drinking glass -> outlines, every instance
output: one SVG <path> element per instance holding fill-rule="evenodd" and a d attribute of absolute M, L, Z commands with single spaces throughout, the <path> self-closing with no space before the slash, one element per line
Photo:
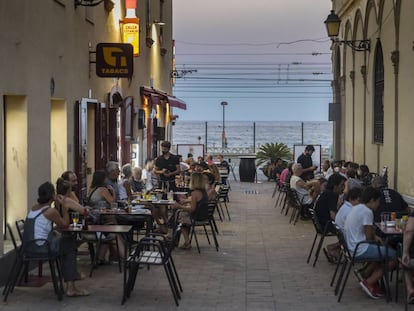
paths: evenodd
<path fill-rule="evenodd" d="M 73 214 L 72 212 L 72 218 L 73 226 L 76 227 L 77 227 L 79 220 L 79 214 L 78 212 L 74 212 Z"/>
<path fill-rule="evenodd" d="M 389 213 L 382 213 L 381 216 L 381 225 L 384 226 L 386 225 L 387 221 L 389 221 L 389 215 L 390 217 Z"/>

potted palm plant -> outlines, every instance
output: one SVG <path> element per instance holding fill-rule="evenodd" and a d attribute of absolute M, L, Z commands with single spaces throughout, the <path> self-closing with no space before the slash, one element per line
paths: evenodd
<path fill-rule="evenodd" d="M 272 178 L 271 173 L 273 163 L 277 158 L 281 158 L 285 164 L 292 159 L 292 154 L 291 150 L 287 145 L 283 143 L 279 143 L 275 142 L 276 143 L 266 143 L 260 147 L 256 154 L 257 161 L 256 165 L 259 167 L 263 165 L 261 168 L 266 177 L 270 179 Z"/>

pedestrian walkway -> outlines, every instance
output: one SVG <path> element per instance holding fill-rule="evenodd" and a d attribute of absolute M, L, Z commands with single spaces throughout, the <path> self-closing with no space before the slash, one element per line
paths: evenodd
<path fill-rule="evenodd" d="M 79 286 L 88 288 L 92 293 L 90 297 L 72 298 L 64 297 L 62 302 L 57 301 L 50 283 L 41 288 L 16 288 L 14 293 L 10 295 L 8 305 L 0 305 L 0 310 L 179 310 L 187 311 L 214 310 L 220 311 L 267 310 L 287 311 L 292 310 L 403 310 L 402 303 L 391 302 L 387 304 L 384 299 L 371 301 L 360 289 L 355 277 L 351 275 L 341 303 L 337 303 L 333 291 L 329 284 L 335 266 L 328 263 L 322 254 L 315 268 L 305 262 L 315 231 L 310 221 L 300 221 L 294 226 L 289 223 L 289 218 L 280 214 L 280 208 L 274 208 L 274 200 L 272 196 L 274 183 L 238 183 L 232 182 L 229 207 L 232 220 L 218 221 L 220 249 L 218 253 L 213 246 L 209 246 L 203 234 L 198 234 L 201 247 L 201 255 L 194 246 L 191 250 L 174 250 L 174 257 L 184 290 L 179 308 L 175 306 L 164 272 L 161 267 L 140 270 L 132 297 L 121 307 L 122 276 L 118 271 L 116 265 L 100 267 L 94 271 L 93 277 L 78 282 Z M 86 255 L 79 263 L 84 272 L 88 270 Z"/>

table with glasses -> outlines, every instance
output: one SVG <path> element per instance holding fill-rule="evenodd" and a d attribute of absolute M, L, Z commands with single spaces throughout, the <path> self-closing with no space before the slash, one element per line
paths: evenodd
<path fill-rule="evenodd" d="M 88 225 L 86 229 L 84 226 L 79 225 L 75 226 L 73 224 L 65 228 L 60 229 L 61 232 L 72 233 L 91 233 L 95 234 L 98 238 L 98 244 L 97 249 L 99 248 L 99 244 L 105 236 L 105 234 L 122 234 L 127 235 L 131 233 L 133 226 L 129 225 Z M 127 261 L 128 247 L 129 247 L 128 243 L 125 243 L 125 257 L 123 261 L 124 265 L 123 274 L 123 286 L 122 303 L 125 301 L 126 297 L 127 273 Z M 91 269 L 93 269 L 96 263 L 96 255 L 94 261 Z"/>

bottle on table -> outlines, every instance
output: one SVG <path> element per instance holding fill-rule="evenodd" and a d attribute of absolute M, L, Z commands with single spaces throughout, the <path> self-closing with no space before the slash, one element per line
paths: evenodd
<path fill-rule="evenodd" d="M 167 195 L 167 200 L 169 201 L 173 201 L 173 192 L 174 191 L 170 190 Z"/>
<path fill-rule="evenodd" d="M 83 215 L 83 229 L 86 230 L 88 229 L 88 218 L 89 214 L 87 209 L 85 207 Z"/>

